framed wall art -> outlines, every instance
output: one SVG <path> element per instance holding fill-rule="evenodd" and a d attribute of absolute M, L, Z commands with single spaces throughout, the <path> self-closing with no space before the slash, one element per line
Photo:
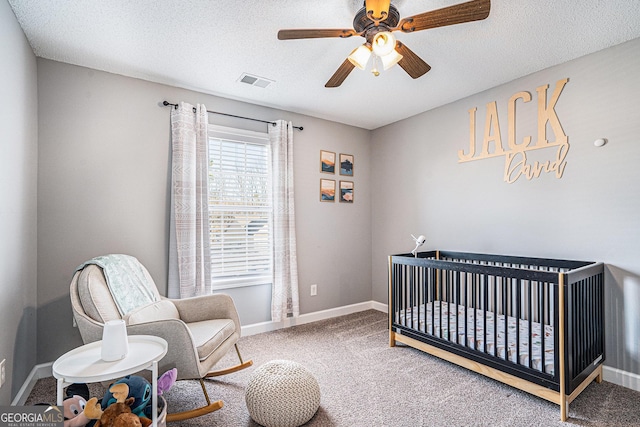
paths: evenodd
<path fill-rule="evenodd" d="M 335 174 L 336 153 L 328 151 L 320 150 L 320 171 L 324 173 L 328 173 Z"/>
<path fill-rule="evenodd" d="M 335 200 L 336 184 L 336 180 L 326 179 L 320 179 L 320 202 L 334 202 Z"/>
<path fill-rule="evenodd" d="M 353 170 L 354 164 L 354 156 L 349 154 L 340 153 L 339 158 L 340 171 L 340 175 L 353 176 L 354 172 Z"/>
<path fill-rule="evenodd" d="M 347 203 L 353 203 L 354 193 L 354 185 L 353 181 L 340 181 L 339 196 L 339 201 Z"/>

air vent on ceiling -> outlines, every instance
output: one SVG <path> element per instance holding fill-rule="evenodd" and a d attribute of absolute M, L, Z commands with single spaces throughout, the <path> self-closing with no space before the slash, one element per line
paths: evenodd
<path fill-rule="evenodd" d="M 261 77 L 260 77 L 246 73 L 243 73 L 238 80 L 239 82 L 248 84 L 254 86 L 265 88 L 275 81 Z"/>

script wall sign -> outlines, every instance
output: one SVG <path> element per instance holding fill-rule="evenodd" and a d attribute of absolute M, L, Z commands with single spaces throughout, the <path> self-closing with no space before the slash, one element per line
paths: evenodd
<path fill-rule="evenodd" d="M 547 94 L 548 84 L 536 88 L 537 96 L 537 140 L 533 142 L 533 136 L 526 136 L 520 141 L 516 141 L 516 107 L 519 102 L 526 103 L 532 101 L 532 93 L 525 91 L 517 92 L 510 97 L 507 104 L 507 146 L 505 150 L 499 124 L 497 105 L 496 101 L 486 104 L 486 117 L 481 151 L 477 153 L 476 140 L 476 115 L 477 107 L 469 110 L 470 128 L 470 136 L 469 151 L 459 150 L 458 155 L 459 163 L 496 157 L 505 155 L 504 176 L 504 182 L 512 183 L 522 176 L 529 180 L 540 177 L 541 173 L 555 173 L 556 179 L 562 177 L 566 164 L 566 158 L 569 148 L 568 138 L 563 130 L 556 112 L 554 108 L 564 87 L 570 79 L 566 78 L 556 82 L 551 98 L 547 102 Z M 527 151 L 543 149 L 555 147 L 554 157 L 545 161 L 527 161 Z M 555 136 L 555 140 L 550 141 L 547 137 L 547 123 Z"/>

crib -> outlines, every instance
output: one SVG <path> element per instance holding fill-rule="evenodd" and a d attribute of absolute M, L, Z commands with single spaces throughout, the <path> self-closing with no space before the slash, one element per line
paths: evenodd
<path fill-rule="evenodd" d="M 594 380 L 602 382 L 602 364 L 605 360 L 604 337 L 604 270 L 603 263 L 442 251 L 436 251 L 389 256 L 389 344 L 403 343 L 560 405 L 561 420 L 566 421 L 568 414 L 568 405 Z"/>

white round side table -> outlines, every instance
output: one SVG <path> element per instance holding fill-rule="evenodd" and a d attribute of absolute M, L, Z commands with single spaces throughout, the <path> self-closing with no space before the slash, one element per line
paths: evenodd
<path fill-rule="evenodd" d="M 84 345 L 66 353 L 55 361 L 52 368 L 53 375 L 57 380 L 57 405 L 63 405 L 63 388 L 67 385 L 74 383 L 88 383 L 105 381 L 122 377 L 147 369 L 152 370 L 152 406 L 153 426 L 157 427 L 157 390 L 158 362 L 166 355 L 168 347 L 167 341 L 159 337 L 147 335 L 130 335 L 128 339 L 129 352 L 123 359 L 111 362 L 104 361 L 101 357 L 101 349 L 102 341 L 98 341 Z"/>

